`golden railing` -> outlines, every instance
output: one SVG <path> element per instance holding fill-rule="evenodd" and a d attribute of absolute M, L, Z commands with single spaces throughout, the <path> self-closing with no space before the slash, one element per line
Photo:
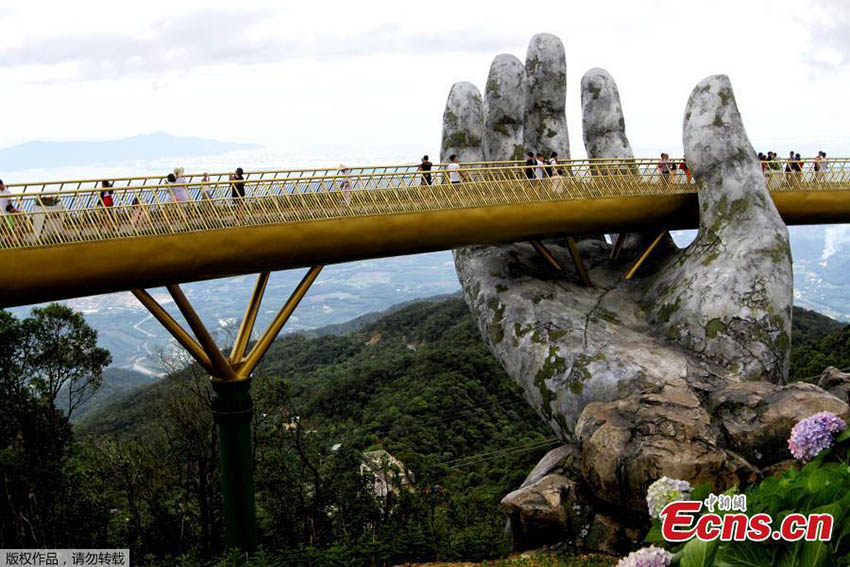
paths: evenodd
<path fill-rule="evenodd" d="M 691 193 L 697 189 L 689 173 L 678 167 L 682 160 L 671 160 L 677 169 L 660 169 L 658 160 L 637 159 L 633 160 L 576 160 L 559 162 L 557 166 L 526 166 L 515 162 L 463 163 L 460 183 L 452 183 L 445 164 L 435 165 L 431 172 L 417 171 L 417 165 L 358 167 L 345 170 L 331 169 L 254 171 L 245 174 L 245 180 L 232 181 L 225 172 L 210 174 L 205 182 L 201 174 L 184 175 L 185 183 L 169 185 L 159 177 L 131 177 L 112 179 L 112 205 L 103 199 L 99 179 L 9 185 L 13 195 L 3 195 L 17 212 L 3 215 L 0 224 L 0 249 L 37 247 L 82 242 L 358 216 L 370 216 L 532 202 Z M 770 191 L 803 191 L 850 190 L 850 158 L 829 160 L 828 171 L 815 171 L 815 160 L 803 160 L 799 171 L 785 172 L 787 162 L 767 162 L 765 173 Z M 544 179 L 527 179 L 529 169 L 543 169 Z"/>

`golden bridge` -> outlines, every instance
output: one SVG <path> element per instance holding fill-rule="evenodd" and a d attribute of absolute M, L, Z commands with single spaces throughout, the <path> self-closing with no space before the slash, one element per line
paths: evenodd
<path fill-rule="evenodd" d="M 218 429 L 227 545 L 251 552 L 256 546 L 251 427 L 253 409 L 249 391 L 253 371 L 325 264 L 448 249 L 470 245 L 529 241 L 555 267 L 559 267 L 540 240 L 564 236 L 579 275 L 586 284 L 590 282 L 571 235 L 654 231 L 659 235 L 628 271 L 629 278 L 668 230 L 698 227 L 697 184 L 685 170 L 662 171 L 656 160 L 631 160 L 575 160 L 562 162 L 542 179 L 527 179 L 528 166 L 514 162 L 465 163 L 455 184 L 443 164 L 423 173 L 414 165 L 315 170 L 256 171 L 232 181 L 228 174 L 190 175 L 170 184 L 160 177 L 112 178 L 113 188 L 102 188 L 100 179 L 17 184 L 0 196 L 11 212 L 0 215 L 0 308 L 129 289 L 211 376 L 215 396 L 213 410 Z M 784 172 L 785 162 L 765 162 L 765 177 L 778 211 L 787 224 L 850 223 L 850 159 L 831 159 L 827 170 L 816 171 L 813 160 L 805 160 L 800 171 Z M 180 283 L 259 272 L 253 293 L 233 344 L 227 354 L 217 344 L 180 288 Z M 307 274 L 254 345 L 249 344 L 270 271 L 309 266 Z M 146 290 L 165 285 L 192 332 L 187 331 Z M 615 255 L 622 241 L 619 237 L 611 255 Z"/>
<path fill-rule="evenodd" d="M 0 276 L 0 305 L 8 306 L 230 276 L 454 248 L 474 244 L 495 244 L 591 233 L 618 233 L 659 228 L 673 229 L 695 228 L 698 223 L 697 186 L 681 169 L 668 176 L 661 174 L 656 160 L 574 160 L 561 163 L 555 177 L 530 180 L 525 177 L 526 166 L 511 162 L 463 164 L 463 182 L 450 184 L 443 166 L 436 165 L 429 185 L 416 165 L 320 170 L 257 171 L 246 174 L 241 195 L 226 174 L 184 176 L 185 184 L 169 184 L 161 177 L 113 178 L 113 206 L 103 206 L 101 180 L 58 181 L 8 185 L 18 214 L 5 215 L 6 222 L 0 223 L 0 253 L 5 268 Z M 850 159 L 832 159 L 828 171 L 814 173 L 814 163 L 806 160 L 802 172 L 766 171 L 768 184 L 779 212 L 788 225 L 850 222 Z"/>

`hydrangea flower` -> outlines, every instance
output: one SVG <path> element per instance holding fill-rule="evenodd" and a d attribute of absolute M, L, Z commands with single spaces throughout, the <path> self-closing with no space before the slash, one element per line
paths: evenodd
<path fill-rule="evenodd" d="M 672 561 L 673 555 L 659 547 L 651 546 L 631 553 L 626 557 L 622 559 L 618 562 L 617 567 L 669 567 Z"/>
<path fill-rule="evenodd" d="M 673 502 L 689 499 L 692 487 L 687 481 L 674 479 L 664 476 L 653 483 L 648 489 L 646 498 L 650 516 L 654 518 L 659 518 L 660 513 L 665 506 Z"/>
<path fill-rule="evenodd" d="M 821 412 L 799 421 L 793 428 L 788 441 L 789 450 L 796 459 L 806 462 L 816 457 L 822 450 L 830 448 L 834 443 L 834 436 L 846 428 L 846 424 L 841 418 L 830 412 Z"/>

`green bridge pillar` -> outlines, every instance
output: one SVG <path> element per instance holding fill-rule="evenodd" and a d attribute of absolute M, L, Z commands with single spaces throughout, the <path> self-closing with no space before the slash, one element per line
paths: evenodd
<path fill-rule="evenodd" d="M 236 548 L 248 553 L 255 552 L 257 545 L 257 536 L 254 485 L 251 424 L 253 416 L 253 404 L 250 392 L 251 378 L 235 381 L 212 380 L 215 397 L 213 404 L 213 413 L 218 433 L 220 452 L 220 462 L 222 481 L 225 541 L 227 549 Z"/>

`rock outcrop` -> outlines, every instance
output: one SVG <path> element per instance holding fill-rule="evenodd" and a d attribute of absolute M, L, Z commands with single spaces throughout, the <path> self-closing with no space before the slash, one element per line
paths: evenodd
<path fill-rule="evenodd" d="M 581 81 L 581 98 L 584 144 L 589 158 L 607 158 L 628 159 L 635 158 L 625 131 L 625 121 L 617 85 L 609 73 L 603 69 L 593 68 L 585 73 Z"/>
<path fill-rule="evenodd" d="M 443 163 L 449 162 L 449 155 L 456 154 L 461 162 L 478 162 L 483 161 L 483 138 L 484 134 L 483 103 L 479 90 L 476 86 L 468 82 L 458 82 L 453 85 L 448 96 L 443 116 L 442 142 L 440 158 Z"/>
<path fill-rule="evenodd" d="M 841 371 L 831 366 L 824 370 L 819 379 L 818 386 L 829 392 L 831 394 L 845 402 L 850 402 L 850 374 Z"/>
<path fill-rule="evenodd" d="M 614 526 L 599 514 L 624 518 L 643 518 L 647 485 L 664 475 L 699 484 L 710 479 L 717 489 L 756 480 L 788 457 L 786 441 L 793 423 L 821 410 L 848 416 L 850 409 L 840 398 L 845 383 L 832 377 L 823 381 L 838 397 L 811 385 L 784 385 L 789 367 L 792 276 L 787 229 L 776 211 L 743 126 L 728 77 L 716 75 L 698 83 L 684 111 L 683 141 L 688 163 L 699 187 L 700 222 L 697 240 L 681 251 L 668 240 L 634 280 L 624 283 L 625 261 L 609 262 L 610 247 L 601 237 L 581 239 L 578 246 L 595 287 L 582 287 L 563 242 L 556 239 L 545 243 L 564 269 L 555 273 L 528 243 L 455 249 L 455 263 L 465 297 L 486 343 L 538 414 L 570 448 L 573 467 L 558 474 L 544 474 L 514 494 L 509 512 L 527 534 L 530 515 L 523 516 L 521 501 L 553 504 L 540 487 L 575 496 L 571 502 L 586 495 L 599 520 L 595 534 L 631 534 L 642 525 L 626 520 Z M 535 35 L 529 50 L 524 136 L 528 149 L 544 149 L 540 127 L 563 110 L 556 103 L 565 90 L 562 46 L 556 37 Z M 592 157 L 626 159 L 632 155 L 616 85 L 607 72 L 594 68 L 582 79 L 582 104 L 585 142 Z M 562 523 L 563 540 L 587 542 L 567 516 L 548 510 L 546 524 Z M 559 124 L 547 139 L 559 140 Z"/>
<path fill-rule="evenodd" d="M 702 80 L 693 91 L 686 107 L 683 137 L 685 152 L 691 170 L 699 183 L 700 223 L 697 239 L 657 273 L 646 295 L 650 300 L 649 321 L 660 328 L 662 334 L 692 352 L 697 352 L 745 380 L 766 380 L 776 383 L 785 383 L 789 365 L 792 302 L 792 267 L 788 232 L 768 192 L 764 176 L 743 126 L 728 77 L 719 75 Z"/>
<path fill-rule="evenodd" d="M 525 68 L 528 76 L 528 95 L 525 107 L 524 144 L 528 151 L 541 152 L 548 158 L 552 152 L 556 152 L 560 158 L 569 158 L 570 154 L 568 131 L 565 111 L 566 101 L 566 58 L 563 44 L 559 38 L 551 34 L 537 34 L 531 39 L 527 52 Z"/>
<path fill-rule="evenodd" d="M 527 93 L 527 76 L 525 68 L 520 60 L 512 55 L 503 54 L 496 57 L 491 65 L 485 90 L 484 105 L 485 124 L 484 131 L 484 156 L 487 161 L 521 160 L 524 154 L 523 138 L 525 105 Z"/>

